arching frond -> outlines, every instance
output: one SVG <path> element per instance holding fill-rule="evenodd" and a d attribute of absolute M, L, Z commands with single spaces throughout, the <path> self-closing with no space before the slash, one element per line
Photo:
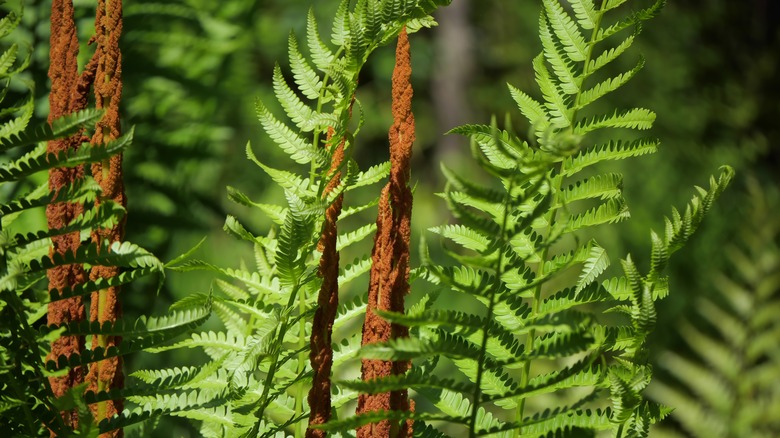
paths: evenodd
<path fill-rule="evenodd" d="M 618 32 L 653 16 L 663 2 L 659 1 L 649 9 L 620 18 L 621 5 L 630 1 L 544 0 L 539 32 L 543 52 L 532 62 L 542 101 L 510 85 L 509 91 L 531 128 L 527 141 L 495 125 L 464 125 L 450 132 L 470 136 L 475 160 L 495 181 L 486 185 L 443 168 L 448 185 L 443 197 L 457 223 L 430 228 L 446 241 L 445 252 L 453 265 L 432 260 L 424 247 L 420 277 L 442 289 L 438 308 L 405 313 L 380 313 L 389 321 L 409 327 L 419 336 L 366 345 L 360 353 L 363 358 L 423 361 L 446 359 L 447 378 L 437 378 L 430 368 L 366 382 L 345 381 L 346 386 L 370 393 L 411 388 L 431 400 L 446 421 L 462 436 L 595 436 L 598 431 L 611 430 L 621 436 L 646 436 L 649 426 L 668 413 L 658 405 L 645 402 L 642 395 L 652 375 L 647 359 L 646 338 L 656 322 L 655 301 L 668 295 L 669 285 L 663 273 L 671 254 L 688 240 L 711 205 L 731 179 L 732 170 L 726 169 L 695 195 L 682 215 L 674 211 L 663 236 L 651 233 L 650 271 L 642 274 L 629 256 L 623 263 L 625 276 L 610 280 L 601 278 L 613 260 L 604 248 L 585 234 L 592 227 L 612 224 L 631 217 L 623 195 L 623 175 L 599 172 L 592 167 L 602 161 L 626 159 L 656 152 L 657 140 L 616 138 L 609 133 L 650 129 L 656 115 L 648 109 L 608 109 L 604 115 L 581 116 L 588 109 L 628 83 L 644 65 L 641 58 L 632 70 L 591 83 L 594 75 L 627 53 L 639 32 L 618 39 Z M 538 409 L 537 398 L 554 396 L 560 401 L 557 409 Z M 370 422 L 368 417 L 336 421 L 327 430 Z M 451 310 L 447 296 L 469 300 L 466 309 Z M 602 305 L 628 319 L 611 320 L 600 315 Z M 502 421 L 486 420 L 488 409 L 502 412 Z M 406 418 L 409 414 L 387 411 L 385 418 Z M 595 130 L 604 144 L 592 144 Z M 419 427 L 422 432 L 437 436 L 429 427 Z M 600 53 L 605 39 L 615 37 Z"/>

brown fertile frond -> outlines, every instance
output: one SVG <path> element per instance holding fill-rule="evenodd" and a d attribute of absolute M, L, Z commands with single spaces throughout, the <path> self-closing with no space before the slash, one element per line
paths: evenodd
<path fill-rule="evenodd" d="M 331 411 L 331 371 L 333 358 L 332 339 L 332 328 L 336 315 L 339 299 L 338 295 L 339 253 L 336 248 L 337 236 L 337 221 L 342 209 L 343 192 L 327 209 L 322 233 L 317 248 L 322 254 L 319 264 L 319 275 L 323 280 L 318 297 L 318 306 L 314 317 L 310 345 L 310 360 L 313 372 L 313 383 L 308 395 L 308 401 L 310 408 L 309 426 L 306 431 L 306 438 L 322 438 L 326 436 L 325 431 L 311 428 L 312 425 L 323 424 L 329 420 Z M 333 152 L 329 174 L 337 171 L 343 162 L 345 141 L 343 138 Z M 323 197 L 327 197 L 340 183 L 340 174 L 329 181 L 324 190 Z M 328 129 L 327 144 L 331 142 L 334 132 L 333 128 Z"/>
<path fill-rule="evenodd" d="M 87 103 L 86 94 L 80 91 L 88 89 L 91 78 L 89 71 L 79 79 L 77 62 L 79 45 L 74 18 L 74 9 L 71 0 L 53 0 L 51 14 L 50 63 L 48 75 L 51 81 L 49 122 L 78 110 L 85 108 Z M 81 296 L 50 303 L 47 310 L 47 324 L 59 325 L 72 321 L 85 320 L 85 305 Z M 61 289 L 83 283 L 86 275 L 82 265 L 67 265 L 48 270 L 49 289 Z M 47 226 L 51 229 L 64 227 L 83 212 L 83 205 L 75 203 L 53 203 L 46 207 Z M 59 190 L 84 176 L 83 165 L 70 168 L 54 168 L 49 171 L 48 185 L 51 191 Z M 82 350 L 85 343 L 83 336 L 63 336 L 52 342 L 48 359 L 55 359 L 62 355 L 69 356 Z M 48 378 L 55 397 L 62 396 L 71 388 L 83 382 L 85 372 L 79 367 L 75 367 L 64 376 Z M 76 250 L 80 243 L 80 232 L 53 237 L 50 255 L 56 253 L 62 254 Z M 54 153 L 77 148 L 84 139 L 81 132 L 67 138 L 51 141 L 47 145 L 47 152 Z M 62 413 L 65 424 L 75 429 L 78 425 L 78 413 L 74 410 Z"/>
<path fill-rule="evenodd" d="M 381 193 L 370 275 L 368 302 L 363 330 L 362 345 L 387 341 L 393 338 L 408 336 L 408 328 L 390 323 L 375 314 L 376 309 L 404 312 L 404 297 L 409 291 L 409 248 L 411 228 L 412 193 L 409 186 L 412 145 L 415 139 L 415 125 L 412 110 L 411 62 L 410 49 L 407 33 L 405 29 L 399 34 L 396 52 L 396 61 L 392 81 L 392 110 L 394 121 L 389 132 L 391 170 L 389 181 Z M 377 394 L 360 394 L 358 402 L 357 414 L 381 410 L 412 411 L 406 390 Z M 405 373 L 410 367 L 409 361 L 390 361 L 362 359 L 362 379 L 366 381 L 380 377 Z M 364 426 L 357 430 L 358 438 L 379 437 L 412 437 L 412 420 L 399 426 L 386 420 L 377 423 Z"/>
<path fill-rule="evenodd" d="M 122 0 L 99 0 L 96 14 L 95 25 L 96 32 L 93 40 L 97 45 L 93 61 L 96 65 L 94 88 L 96 106 L 105 110 L 104 116 L 97 124 L 96 130 L 91 140 L 93 146 L 104 145 L 120 136 L 120 127 L 119 106 L 122 90 L 121 76 L 122 60 L 119 44 L 122 28 Z M 94 163 L 91 168 L 93 177 L 102 189 L 102 197 L 96 204 L 108 199 L 126 207 L 126 201 L 122 176 L 122 155 L 118 154 L 100 163 Z M 121 357 L 115 357 L 95 363 L 91 366 L 87 376 L 88 390 L 100 391 L 123 387 L 124 381 Z M 117 320 L 121 315 L 121 307 L 118 297 L 119 287 L 111 287 L 93 293 L 91 297 L 90 320 L 102 323 Z M 91 405 L 92 412 L 97 421 L 111 417 L 122 411 L 123 403 L 121 399 L 103 402 Z M 107 229 L 101 228 L 92 232 L 92 239 L 96 244 L 103 241 L 116 242 L 123 240 L 124 230 L 124 219 L 113 227 Z M 119 274 L 118 267 L 96 266 L 90 272 L 90 279 L 110 278 Z M 92 348 L 107 348 L 118 345 L 121 341 L 121 337 L 109 336 L 94 336 Z M 108 433 L 102 434 L 101 437 L 118 437 L 123 435 L 122 429 Z"/>

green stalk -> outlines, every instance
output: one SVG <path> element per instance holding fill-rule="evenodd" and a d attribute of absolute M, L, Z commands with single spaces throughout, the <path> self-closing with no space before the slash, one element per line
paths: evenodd
<path fill-rule="evenodd" d="M 296 392 L 294 413 L 296 417 L 301 416 L 303 409 L 303 401 L 305 389 L 303 384 L 299 382 L 297 385 L 298 387 Z M 301 350 L 305 347 L 306 340 L 305 325 L 306 320 L 302 317 L 299 326 L 299 340 L 298 345 Z M 297 375 L 300 375 L 304 371 L 306 360 L 306 355 L 303 351 L 299 354 L 297 368 Z M 306 302 L 304 294 L 302 292 L 299 296 L 299 312 L 301 315 L 305 313 L 306 309 Z M 295 428 L 295 437 L 299 438 L 304 434 L 303 422 L 297 422 Z"/>
<path fill-rule="evenodd" d="M 330 79 L 329 73 L 325 73 L 323 78 L 322 85 L 318 99 L 317 103 L 316 112 L 319 113 L 321 112 L 324 101 L 327 84 Z M 310 181 L 314 181 L 316 173 L 316 164 L 314 160 L 310 164 Z M 318 147 L 320 134 L 320 131 L 315 129 L 313 136 L 313 147 Z M 341 54 L 344 49 L 340 48 L 334 55 L 334 59 L 337 59 Z"/>
<path fill-rule="evenodd" d="M 514 182 L 510 180 L 510 184 L 507 188 L 504 212 L 502 220 L 501 231 L 499 236 L 500 242 L 498 249 L 499 252 L 496 267 L 494 287 L 490 290 L 489 302 L 486 317 L 487 321 L 491 321 L 495 304 L 496 293 L 501 287 L 501 279 L 503 275 L 503 248 L 506 241 L 506 231 L 509 213 L 508 203 L 514 186 Z M 489 332 L 487 328 L 483 328 L 483 334 L 479 356 L 477 362 L 477 369 L 475 387 L 473 395 L 471 411 L 471 417 L 469 421 L 469 437 L 472 438 L 476 437 L 476 426 L 477 416 L 481 402 L 481 387 L 482 375 L 485 363 L 487 343 L 490 336 Z"/>
<path fill-rule="evenodd" d="M 255 425 L 255 429 L 259 428 L 260 421 L 262 420 L 262 415 L 269 402 L 268 397 L 275 374 L 282 346 L 289 321 L 289 313 L 286 313 L 282 318 L 271 353 L 272 360 L 263 385 L 263 391 L 260 399 L 256 405 L 260 407 L 260 411 L 254 414 L 258 417 L 258 421 Z M 287 308 L 292 308 L 298 295 L 300 284 L 295 284 L 291 293 L 287 304 Z"/>

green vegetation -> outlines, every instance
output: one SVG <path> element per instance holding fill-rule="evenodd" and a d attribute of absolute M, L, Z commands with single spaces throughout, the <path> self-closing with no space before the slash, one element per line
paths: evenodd
<path fill-rule="evenodd" d="M 0 252 L 0 430 L 23 436 L 122 436 L 491 436 L 512 437 L 775 436 L 777 430 L 780 333 L 771 315 L 777 308 L 777 161 L 773 75 L 780 36 L 767 4 L 699 0 L 688 7 L 659 0 L 550 0 L 486 3 L 461 0 L 244 1 L 51 1 L 8 1 L 0 20 L 0 153 Z M 745 36 L 721 31 L 748 26 Z"/>

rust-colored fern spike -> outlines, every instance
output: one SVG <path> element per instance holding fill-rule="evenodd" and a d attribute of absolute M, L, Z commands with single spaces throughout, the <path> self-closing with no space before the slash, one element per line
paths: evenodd
<path fill-rule="evenodd" d="M 96 106 L 105 110 L 104 116 L 97 124 L 96 130 L 91 140 L 93 146 L 104 145 L 120 136 L 119 104 L 122 90 L 121 76 L 122 60 L 119 48 L 119 40 L 122 29 L 122 0 L 99 0 L 95 20 L 95 35 L 93 39 L 97 44 L 94 59 L 96 66 L 94 89 Z M 123 206 L 126 202 L 122 177 L 122 155 L 118 154 L 100 163 L 94 163 L 91 169 L 93 177 L 102 189 L 101 199 L 96 204 L 104 200 L 111 200 Z M 87 374 L 88 390 L 100 391 L 123 387 L 122 361 L 118 356 L 94 363 Z M 102 323 L 117 320 L 121 315 L 121 307 L 118 299 L 119 287 L 111 287 L 93 293 L 91 297 L 90 310 L 90 320 Z M 116 242 L 123 240 L 124 228 L 124 220 L 110 228 L 94 230 L 92 234 L 92 242 L 99 243 L 103 241 Z M 97 421 L 113 416 L 122 411 L 122 400 L 111 400 L 91 405 L 93 415 Z M 110 278 L 119 274 L 118 267 L 96 266 L 90 272 L 90 279 Z M 93 338 L 92 348 L 107 348 L 118 345 L 121 341 L 120 337 L 100 335 Z M 101 437 L 119 437 L 123 434 L 121 429 L 108 433 L 102 434 Z"/>
<path fill-rule="evenodd" d="M 389 182 L 381 192 L 370 274 L 368 302 L 363 330 L 362 345 L 387 341 L 393 338 L 408 336 L 408 328 L 390 323 L 375 314 L 375 309 L 403 312 L 405 295 L 409 292 L 409 251 L 412 202 L 412 193 L 409 186 L 412 145 L 415 139 L 415 124 L 411 106 L 412 99 L 410 46 L 405 28 L 399 35 L 396 51 L 396 60 L 392 82 L 392 110 L 394 121 L 389 133 L 391 170 Z M 377 394 L 360 394 L 358 402 L 357 414 L 381 410 L 407 411 L 413 409 L 406 390 Z M 411 364 L 407 361 L 388 361 L 364 359 L 362 363 L 362 380 L 368 380 L 406 372 Z M 412 437 L 412 421 L 410 420 L 399 426 L 385 420 L 378 423 L 364 426 L 357 430 L 358 438 L 379 437 Z"/>
<path fill-rule="evenodd" d="M 331 370 L 333 357 L 332 340 L 332 328 L 338 305 L 338 296 L 339 254 L 336 248 L 337 236 L 337 221 L 342 209 L 343 193 L 326 209 L 325 222 L 317 248 L 322 254 L 319 265 L 319 275 L 323 280 L 318 297 L 318 307 L 315 313 L 310 343 L 310 360 L 313 372 L 313 383 L 308 395 L 308 401 L 310 409 L 309 426 L 306 431 L 306 438 L 321 438 L 326 436 L 325 431 L 310 428 L 312 425 L 323 424 L 329 420 L 331 411 Z M 329 174 L 335 173 L 343 161 L 345 141 L 342 139 L 333 152 Z M 323 195 L 325 197 L 340 184 L 340 175 L 335 175 L 326 186 Z M 326 144 L 330 144 L 334 133 L 333 129 L 329 127 Z"/>
<path fill-rule="evenodd" d="M 85 108 L 87 104 L 87 94 L 94 72 L 94 63 L 90 63 L 83 75 L 79 78 L 77 61 L 79 46 L 74 19 L 74 8 L 71 0 L 53 0 L 51 14 L 50 63 L 48 75 L 51 83 L 49 123 L 60 117 Z M 67 322 L 82 320 L 86 318 L 83 297 L 75 297 L 48 304 L 47 321 L 49 325 L 60 325 Z M 85 282 L 85 271 L 81 265 L 68 265 L 50 269 L 47 273 L 50 290 L 60 290 Z M 47 206 L 46 213 L 48 228 L 53 229 L 65 226 L 83 211 L 83 205 L 76 203 L 55 203 Z M 57 191 L 84 176 L 83 165 L 70 168 L 56 168 L 49 170 L 49 190 Z M 62 355 L 69 356 L 82 350 L 85 342 L 83 336 L 63 336 L 52 342 L 51 349 L 48 359 L 55 359 Z M 69 371 L 66 376 L 52 377 L 49 380 L 54 396 L 61 396 L 71 388 L 83 382 L 85 373 L 79 366 Z M 80 243 L 80 232 L 53 237 L 50 253 L 65 253 L 75 251 Z M 52 141 L 47 144 L 47 152 L 54 153 L 77 148 L 85 139 L 81 132 L 68 138 Z M 66 425 L 74 428 L 78 426 L 78 417 L 75 411 L 62 413 Z"/>

